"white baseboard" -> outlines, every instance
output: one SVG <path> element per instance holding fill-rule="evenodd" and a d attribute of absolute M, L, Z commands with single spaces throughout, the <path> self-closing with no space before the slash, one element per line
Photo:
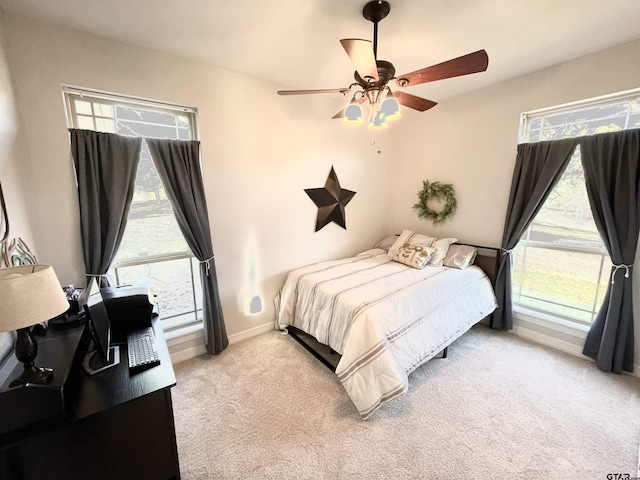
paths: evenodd
<path fill-rule="evenodd" d="M 582 356 L 582 349 L 580 346 L 537 332 L 525 328 L 520 326 L 514 326 L 512 333 L 518 336 L 556 349 L 576 356 Z"/>
<path fill-rule="evenodd" d="M 198 326 L 182 330 L 173 331 L 164 335 L 166 336 L 172 363 L 175 364 L 206 353 L 206 346 L 204 340 L 204 332 L 202 326 Z M 231 345 L 274 329 L 274 323 L 271 322 L 234 334 L 227 336 Z"/>
<path fill-rule="evenodd" d="M 273 321 L 244 331 L 234 334 L 228 336 L 230 345 L 261 334 L 271 330 L 275 330 L 275 325 Z"/>
<path fill-rule="evenodd" d="M 589 357 L 583 355 L 581 346 L 555 338 L 554 337 L 530 330 L 521 326 L 514 325 L 513 334 L 532 341 L 555 349 L 587 360 L 594 361 Z M 640 364 L 634 363 L 633 373 L 625 372 L 627 374 L 640 378 Z"/>

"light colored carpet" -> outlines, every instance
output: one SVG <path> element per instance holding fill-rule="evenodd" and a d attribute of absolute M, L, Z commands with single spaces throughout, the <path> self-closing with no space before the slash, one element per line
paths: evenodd
<path fill-rule="evenodd" d="M 275 331 L 232 345 L 219 356 L 194 358 L 176 366 L 177 385 L 172 391 L 181 471 L 184 479 L 483 479 L 487 478 L 532 479 L 605 479 L 609 473 L 636 474 L 640 436 L 640 378 L 601 373 L 592 361 L 571 356 L 480 325 L 474 328 L 450 346 L 448 359 L 435 358 L 411 374 L 408 394 L 382 407 L 368 421 L 362 421 L 336 377 L 291 338 Z"/>

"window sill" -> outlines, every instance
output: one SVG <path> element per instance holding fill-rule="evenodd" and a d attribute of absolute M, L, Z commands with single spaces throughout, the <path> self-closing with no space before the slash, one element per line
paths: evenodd
<path fill-rule="evenodd" d="M 203 337 L 204 329 L 202 323 L 193 325 L 185 326 L 180 328 L 176 328 L 168 332 L 166 330 L 164 334 L 167 343 L 171 345 L 178 343 L 181 341 L 190 339 L 193 337 Z"/>
<path fill-rule="evenodd" d="M 546 314 L 520 307 L 514 307 L 514 325 L 513 334 L 537 343 L 580 357 L 584 358 L 582 354 L 584 343 L 588 334 L 589 326 L 573 322 Z"/>
<path fill-rule="evenodd" d="M 199 323 L 175 328 L 170 331 L 165 331 L 165 336 L 172 364 L 176 364 L 202 354 L 206 353 L 206 348 L 204 340 L 204 331 L 202 322 Z"/>
<path fill-rule="evenodd" d="M 530 324 L 567 335 L 584 338 L 590 329 L 590 326 L 539 312 L 518 306 L 513 306 L 514 315 L 517 319 Z"/>
<path fill-rule="evenodd" d="M 578 357 L 591 360 L 582 353 L 584 345 L 590 326 L 576 323 L 520 307 L 514 307 L 514 334 L 540 344 L 545 345 Z M 640 377 L 640 364 L 634 363 L 633 373 L 623 372 L 636 377 Z"/>
<path fill-rule="evenodd" d="M 165 332 L 165 336 L 169 333 L 175 330 L 180 330 L 186 327 L 194 326 L 198 326 L 202 329 L 202 321 L 201 317 L 197 316 L 193 312 L 189 313 L 165 319 L 164 320 L 160 314 L 160 319 L 163 330 Z M 201 315 L 201 310 L 197 313 Z"/>
<path fill-rule="evenodd" d="M 582 357 L 582 352 L 587 335 L 589 331 L 589 326 L 573 322 L 546 314 L 526 309 L 521 307 L 514 308 L 513 333 L 518 336 L 576 356 Z"/>

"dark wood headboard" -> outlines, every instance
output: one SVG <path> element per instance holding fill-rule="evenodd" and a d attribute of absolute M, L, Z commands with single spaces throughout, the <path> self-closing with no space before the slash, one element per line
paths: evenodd
<path fill-rule="evenodd" d="M 494 287 L 495 285 L 495 279 L 497 271 L 499 248 L 482 246 L 463 243 L 457 243 L 455 244 L 466 245 L 477 248 L 478 252 L 474 264 L 482 269 L 489 279 Z"/>
<path fill-rule="evenodd" d="M 477 250 L 477 255 L 473 265 L 475 265 L 482 269 L 489 279 L 493 287 L 495 287 L 495 281 L 498 265 L 498 255 L 500 251 L 500 248 L 477 245 L 460 242 L 455 242 L 456 245 L 464 245 L 476 248 Z M 399 233 L 394 235 L 398 237 Z"/>

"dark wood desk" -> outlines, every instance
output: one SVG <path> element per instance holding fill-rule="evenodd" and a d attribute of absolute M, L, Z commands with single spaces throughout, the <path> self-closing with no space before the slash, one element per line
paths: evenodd
<path fill-rule="evenodd" d="M 68 377 L 64 379 L 63 412 L 13 430 L 0 432 L 0 479 L 161 479 L 180 478 L 171 395 L 171 388 L 176 381 L 166 344 L 159 322 L 154 319 L 154 330 L 161 363 L 157 366 L 130 376 L 127 361 L 126 345 L 121 346 L 121 360 L 119 365 L 92 376 L 87 375 L 82 368 L 82 351 L 76 352 Z M 39 341 L 39 358 L 56 357 L 56 346 L 73 344 L 68 337 L 78 337 L 78 331 L 49 331 L 45 339 Z M 83 348 L 86 341 L 82 338 L 79 350 Z M 28 420 L 29 410 L 21 413 Z M 35 361 L 42 365 L 47 363 Z"/>

